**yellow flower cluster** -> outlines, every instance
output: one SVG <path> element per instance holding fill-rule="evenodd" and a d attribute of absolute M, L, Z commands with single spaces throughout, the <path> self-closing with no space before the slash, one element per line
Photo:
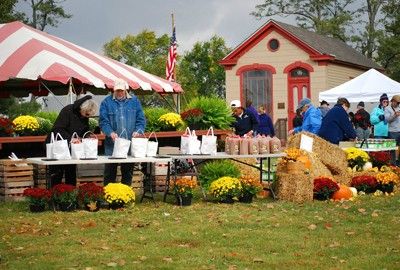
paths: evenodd
<path fill-rule="evenodd" d="M 369 155 L 364 151 L 358 148 L 352 147 L 350 148 L 348 148 L 344 151 L 346 152 L 347 160 L 356 160 L 359 156 L 365 162 L 369 161 Z"/>
<path fill-rule="evenodd" d="M 392 172 L 381 172 L 376 174 L 376 178 L 378 182 L 378 183 L 383 184 L 388 184 L 392 183 L 396 184 L 399 182 L 399 178 L 398 175 Z"/>
<path fill-rule="evenodd" d="M 218 199 L 224 198 L 225 197 L 229 195 L 234 196 L 238 195 L 240 192 L 242 188 L 242 186 L 239 179 L 230 177 L 221 177 L 211 183 L 209 193 L 213 196 Z"/>
<path fill-rule="evenodd" d="M 167 113 L 159 117 L 158 121 L 163 124 L 168 125 L 166 126 L 177 127 L 179 126 L 184 124 L 183 123 L 182 119 L 180 115 L 175 113 Z"/>
<path fill-rule="evenodd" d="M 104 194 L 105 200 L 109 203 L 122 203 L 126 204 L 135 201 L 135 194 L 132 189 L 132 188 L 124 184 L 120 183 L 109 183 L 104 188 Z"/>
<path fill-rule="evenodd" d="M 288 148 L 283 151 L 287 154 L 286 155 L 284 158 L 287 160 L 292 160 L 296 161 L 299 156 L 304 155 L 303 151 L 297 148 Z"/>
<path fill-rule="evenodd" d="M 176 192 L 180 194 L 192 194 L 193 190 L 193 189 L 197 187 L 197 183 L 196 179 L 184 178 L 180 178 L 176 180 L 174 186 Z"/>
<path fill-rule="evenodd" d="M 18 117 L 13 120 L 14 126 L 15 124 L 14 130 L 16 131 L 20 131 L 29 130 L 34 131 L 38 129 L 39 127 L 39 123 L 36 118 L 28 115 L 24 115 Z"/>

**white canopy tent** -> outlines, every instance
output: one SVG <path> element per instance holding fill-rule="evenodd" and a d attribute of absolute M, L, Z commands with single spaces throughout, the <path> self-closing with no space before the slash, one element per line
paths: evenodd
<path fill-rule="evenodd" d="M 319 93 L 319 101 L 326 100 L 324 101 L 335 103 L 339 97 L 343 97 L 348 99 L 350 103 L 358 103 L 359 101 L 370 102 L 379 102 L 379 98 L 383 93 L 387 94 L 390 99 L 393 95 L 400 94 L 400 83 L 393 80 L 378 71 L 374 69 L 371 69 L 366 72 L 349 81 L 344 83 L 329 90 L 325 91 Z"/>

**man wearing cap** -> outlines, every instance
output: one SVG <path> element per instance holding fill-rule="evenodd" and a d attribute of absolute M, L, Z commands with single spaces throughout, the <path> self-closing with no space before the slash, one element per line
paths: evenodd
<path fill-rule="evenodd" d="M 379 105 L 373 109 L 373 110 L 370 115 L 370 120 L 372 125 L 374 125 L 374 138 L 384 138 L 384 139 L 388 137 L 388 124 L 384 114 L 385 110 L 389 103 L 388 95 L 384 93 L 380 96 Z"/>
<path fill-rule="evenodd" d="M 235 134 L 241 136 L 255 136 L 258 128 L 258 122 L 253 113 L 247 111 L 241 106 L 241 102 L 238 100 L 233 100 L 230 104 L 231 107 L 233 112 L 233 115 L 236 120 L 236 122 L 231 126 L 233 126 L 235 130 Z"/>
<path fill-rule="evenodd" d="M 400 137 L 400 110 L 399 106 L 400 102 L 400 95 L 394 95 L 391 100 L 391 106 L 386 107 L 384 112 L 386 121 L 388 122 L 389 128 L 388 136 L 390 139 L 394 139 L 396 140 L 396 144 L 399 145 Z M 392 164 L 396 165 L 396 160 L 397 160 L 395 151 L 391 151 L 392 160 Z"/>
<path fill-rule="evenodd" d="M 306 131 L 312 133 L 317 134 L 321 126 L 322 117 L 321 115 L 321 111 L 313 106 L 310 99 L 308 98 L 303 98 L 300 102 L 297 108 L 298 109 L 300 110 L 301 114 L 303 114 L 303 121 L 302 125 L 293 129 L 289 131 L 289 135 L 303 131 Z"/>
<path fill-rule="evenodd" d="M 321 115 L 323 119 L 327 113 L 330 109 L 329 107 L 329 103 L 327 101 L 323 100 L 324 101 L 321 101 L 319 109 L 321 111 Z"/>
<path fill-rule="evenodd" d="M 370 114 L 364 109 L 365 105 L 364 101 L 360 101 L 357 106 L 357 111 L 354 116 L 353 121 L 353 122 L 357 136 L 357 138 L 361 140 L 368 139 L 370 135 L 370 125 L 371 127 L 370 118 Z"/>
<path fill-rule="evenodd" d="M 101 129 L 106 136 L 104 144 L 106 156 L 111 156 L 114 148 L 114 140 L 121 134 L 123 130 L 126 130 L 128 138 L 130 138 L 139 132 L 144 132 L 145 126 L 146 125 L 145 118 L 141 104 L 137 97 L 128 93 L 127 91 L 128 87 L 127 83 L 122 79 L 117 79 L 114 83 L 114 92 L 106 97 L 102 102 L 100 108 L 100 116 L 99 123 Z M 122 183 L 131 187 L 133 171 L 133 163 L 122 163 L 121 166 Z M 104 185 L 111 183 L 116 181 L 117 168 L 118 164 L 105 164 L 104 175 Z"/>
<path fill-rule="evenodd" d="M 321 128 L 318 133 L 318 136 L 334 144 L 339 144 L 340 141 L 345 141 L 356 138 L 356 133 L 350 120 L 347 112 L 350 107 L 349 101 L 345 98 L 339 98 L 337 102 L 333 108 L 329 110 L 325 117 L 322 120 Z"/>

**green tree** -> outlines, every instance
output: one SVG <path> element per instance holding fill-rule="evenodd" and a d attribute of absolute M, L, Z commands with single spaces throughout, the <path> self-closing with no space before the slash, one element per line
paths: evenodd
<path fill-rule="evenodd" d="M 226 47 L 224 39 L 222 37 L 214 36 L 209 41 L 201 42 L 197 42 L 194 46 L 192 50 L 184 54 L 184 55 L 179 63 L 179 67 L 177 77 L 182 86 L 185 91 L 185 97 L 190 100 L 189 96 L 193 98 L 196 94 L 204 96 L 209 96 L 216 95 L 220 97 L 225 97 L 225 72 L 223 67 L 218 62 L 229 52 L 229 48 Z"/>
<path fill-rule="evenodd" d="M 125 38 L 117 37 L 106 43 L 103 47 L 105 55 L 109 56 L 109 57 L 119 61 L 143 70 L 152 74 L 165 78 L 165 64 L 170 42 L 169 36 L 165 34 L 159 37 L 157 37 L 154 31 L 144 30 L 137 35 L 127 35 Z"/>
<path fill-rule="evenodd" d="M 386 36 L 381 39 L 380 46 L 378 52 L 378 59 L 387 72 L 391 78 L 395 80 L 400 81 L 400 0 L 393 0 L 383 7 L 383 11 L 386 16 L 385 25 L 384 23 Z"/>
<path fill-rule="evenodd" d="M 65 12 L 62 6 L 62 0 L 59 1 L 55 0 L 23 0 L 29 4 L 32 12 L 31 16 L 29 16 L 28 22 L 31 26 L 35 28 L 43 31 L 47 25 L 55 27 L 59 24 L 59 19 L 67 19 L 72 17 L 72 15 Z"/>
<path fill-rule="evenodd" d="M 6 23 L 17 20 L 24 20 L 24 14 L 19 12 L 15 11 L 15 5 L 17 4 L 18 0 L 2 0 L 0 3 L 0 23 Z"/>
<path fill-rule="evenodd" d="M 265 0 L 263 4 L 256 5 L 256 10 L 250 14 L 258 18 L 268 17 L 277 15 L 285 17 L 290 16 L 294 16 L 299 26 L 306 29 L 311 30 L 323 35 L 339 39 L 345 42 L 351 38 L 346 33 L 346 29 L 349 27 L 351 22 L 355 20 L 359 15 L 359 9 L 353 7 L 354 0 L 285 0 L 281 1 Z"/>

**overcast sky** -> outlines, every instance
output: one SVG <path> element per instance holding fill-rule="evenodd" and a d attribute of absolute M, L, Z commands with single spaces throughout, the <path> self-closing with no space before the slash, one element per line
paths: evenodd
<path fill-rule="evenodd" d="M 134 0 L 66 0 L 63 5 L 66 12 L 74 16 L 70 19 L 62 20 L 57 28 L 46 28 L 44 31 L 98 53 L 102 53 L 102 46 L 116 36 L 124 37 L 128 34 L 136 35 L 145 29 L 155 31 L 158 36 L 165 34 L 171 35 L 171 14 L 174 12 L 179 55 L 191 49 L 195 42 L 209 40 L 214 34 L 224 38 L 228 47 L 233 48 L 245 39 L 266 22 L 266 19 L 260 21 L 250 14 L 254 10 L 256 5 L 264 1 L 261 0 Z M 283 22 L 292 22 L 281 18 Z"/>

